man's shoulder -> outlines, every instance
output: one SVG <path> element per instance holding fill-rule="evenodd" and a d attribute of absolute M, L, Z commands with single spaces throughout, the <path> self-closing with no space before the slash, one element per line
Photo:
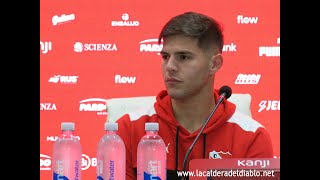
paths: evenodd
<path fill-rule="evenodd" d="M 249 116 L 245 114 L 238 111 L 235 111 L 235 112 L 230 118 L 227 122 L 229 123 L 233 123 L 239 126 L 242 130 L 247 131 L 255 132 L 260 128 L 266 128 L 263 125 L 256 120 Z"/>
<path fill-rule="evenodd" d="M 151 106 L 145 106 L 147 107 L 140 108 L 134 111 L 128 113 L 128 114 L 130 121 L 135 121 L 143 119 L 147 119 L 155 115 L 156 115 L 156 111 L 155 110 L 154 105 L 149 105 Z"/>
<path fill-rule="evenodd" d="M 128 124 L 132 125 L 143 124 L 143 125 L 156 115 L 156 112 L 154 106 L 145 106 L 147 107 L 140 108 L 138 109 L 123 115 L 123 116 L 116 121 L 119 125 L 123 125 Z"/>

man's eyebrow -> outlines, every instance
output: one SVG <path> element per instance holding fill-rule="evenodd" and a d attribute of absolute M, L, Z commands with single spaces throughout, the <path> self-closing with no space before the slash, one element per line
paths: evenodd
<path fill-rule="evenodd" d="M 180 54 L 185 55 L 189 55 L 194 54 L 192 52 L 188 51 L 179 51 L 177 52 L 176 52 L 173 54 L 182 55 Z"/>
<path fill-rule="evenodd" d="M 161 54 L 169 54 L 166 52 L 161 50 L 160 53 Z"/>

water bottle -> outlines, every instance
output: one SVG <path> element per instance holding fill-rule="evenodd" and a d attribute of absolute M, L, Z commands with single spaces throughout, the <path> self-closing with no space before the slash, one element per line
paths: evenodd
<path fill-rule="evenodd" d="M 125 145 L 121 137 L 117 134 L 118 128 L 118 123 L 105 123 L 104 128 L 105 134 L 100 140 L 98 144 L 97 153 L 97 167 L 96 172 L 97 176 L 97 180 L 125 180 L 126 176 L 126 152 Z"/>
<path fill-rule="evenodd" d="M 141 139 L 138 145 L 137 154 L 137 180 L 166 180 L 166 166 L 167 160 L 166 147 L 164 142 L 162 138 L 158 135 L 159 125 L 158 123 L 145 123 L 145 129 L 146 133 Z"/>
<path fill-rule="evenodd" d="M 74 136 L 75 124 L 71 122 L 62 122 L 61 127 L 62 133 L 54 143 L 52 159 L 53 180 L 81 180 L 81 165 L 82 153 L 82 149 L 79 139 Z"/>

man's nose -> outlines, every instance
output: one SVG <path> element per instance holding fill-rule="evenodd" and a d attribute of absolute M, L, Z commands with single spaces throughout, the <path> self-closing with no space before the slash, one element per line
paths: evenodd
<path fill-rule="evenodd" d="M 165 70 L 169 72 L 173 72 L 177 71 L 178 67 L 177 69 L 177 62 L 174 56 L 172 56 L 168 59 Z"/>

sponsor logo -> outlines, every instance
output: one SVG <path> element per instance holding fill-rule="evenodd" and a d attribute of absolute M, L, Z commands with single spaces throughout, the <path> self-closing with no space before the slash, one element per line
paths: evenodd
<path fill-rule="evenodd" d="M 97 112 L 98 115 L 105 115 L 107 114 L 106 109 L 107 111 L 106 104 L 106 100 L 101 98 L 91 98 L 83 100 L 82 100 L 78 103 L 80 103 L 79 107 L 79 111 L 86 111 Z"/>
<path fill-rule="evenodd" d="M 44 42 L 40 41 L 40 49 L 42 54 L 44 54 L 49 53 L 47 52 L 52 50 L 52 42 Z"/>
<path fill-rule="evenodd" d="M 107 43 L 101 44 L 93 44 L 95 43 L 87 44 L 89 43 L 84 44 L 80 42 L 75 42 L 74 47 L 74 51 L 79 53 L 85 51 L 117 51 L 117 47 L 116 44 Z"/>
<path fill-rule="evenodd" d="M 51 170 L 51 157 L 47 155 L 44 154 L 40 154 L 40 170 Z"/>
<path fill-rule="evenodd" d="M 271 110 L 275 111 L 273 110 L 280 110 L 280 101 L 276 100 L 263 100 L 259 103 L 259 107 L 260 107 L 258 111 L 259 112 L 264 111 L 262 110 L 267 110 L 267 111 Z"/>
<path fill-rule="evenodd" d="M 257 24 L 258 22 L 258 17 L 246 17 L 242 15 L 238 15 L 237 18 L 237 23 L 240 24 Z"/>
<path fill-rule="evenodd" d="M 76 84 L 77 81 L 79 77 L 77 76 L 68 76 L 58 75 L 54 75 L 54 76 L 49 78 L 48 82 L 55 83 L 61 82 L 59 83 L 63 84 Z"/>
<path fill-rule="evenodd" d="M 111 26 L 131 26 L 129 27 L 135 26 L 139 26 L 140 22 L 139 24 L 139 21 L 131 21 L 131 20 L 129 21 L 130 18 L 128 13 L 124 13 L 123 15 L 122 13 L 121 19 L 122 17 L 122 21 L 111 21 Z"/>
<path fill-rule="evenodd" d="M 81 163 L 81 170 L 86 170 L 90 168 L 90 167 L 94 167 L 97 166 L 97 158 L 91 158 L 87 155 L 86 154 L 82 154 Z M 51 168 L 52 159 L 50 156 L 44 154 L 40 154 L 40 170 L 51 170 L 52 166 Z"/>
<path fill-rule="evenodd" d="M 91 158 L 87 155 L 86 154 L 82 154 L 81 166 L 81 170 L 86 170 L 90 168 L 90 167 L 94 167 L 97 166 L 97 158 Z"/>
<path fill-rule="evenodd" d="M 52 24 L 55 26 L 59 24 L 65 23 L 75 20 L 75 14 L 71 14 L 67 15 L 65 14 L 60 15 L 62 16 L 54 15 L 52 18 Z"/>
<path fill-rule="evenodd" d="M 230 44 L 223 45 L 223 47 L 222 51 L 225 52 L 237 52 L 236 46 L 238 46 L 236 44 L 232 43 Z"/>
<path fill-rule="evenodd" d="M 167 147 L 166 145 L 166 151 L 168 155 L 169 152 L 169 147 L 170 143 L 168 143 Z"/>
<path fill-rule="evenodd" d="M 58 136 L 47 136 L 46 139 L 46 141 L 49 141 L 53 142 L 57 140 L 58 138 Z M 78 136 L 73 136 L 76 138 L 79 140 L 80 140 L 80 137 Z"/>
<path fill-rule="evenodd" d="M 280 57 L 280 39 L 279 37 L 276 42 L 277 42 L 278 45 L 279 43 L 279 46 L 259 46 L 259 56 L 274 57 Z"/>
<path fill-rule="evenodd" d="M 265 168 L 269 166 L 270 166 L 270 161 L 268 160 L 238 160 L 238 163 L 237 163 L 239 167 L 258 167 Z"/>
<path fill-rule="evenodd" d="M 56 105 L 54 104 L 56 103 L 40 103 L 40 110 L 51 111 L 56 111 L 57 109 Z"/>
<path fill-rule="evenodd" d="M 119 83 L 123 84 L 130 83 L 134 84 L 136 81 L 136 77 L 127 77 L 119 75 L 115 75 L 115 83 Z"/>
<path fill-rule="evenodd" d="M 235 84 L 258 84 L 261 76 L 261 74 L 238 74 L 236 81 L 235 79 Z"/>
<path fill-rule="evenodd" d="M 220 151 L 218 152 L 214 150 L 210 152 L 209 153 L 209 159 L 222 159 L 222 157 L 224 158 L 228 158 L 229 156 L 229 159 L 232 155 L 231 153 L 227 152 Z"/>
<path fill-rule="evenodd" d="M 159 56 L 160 54 L 161 49 L 162 51 L 163 45 L 164 44 L 158 44 L 158 39 L 154 38 L 155 39 L 147 39 L 140 42 L 140 52 L 150 52 L 154 53 L 155 51 Z"/>

